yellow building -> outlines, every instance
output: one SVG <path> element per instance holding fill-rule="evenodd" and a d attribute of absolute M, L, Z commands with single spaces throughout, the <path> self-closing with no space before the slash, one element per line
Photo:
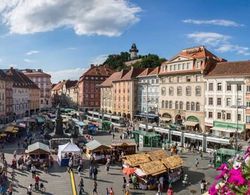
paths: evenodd
<path fill-rule="evenodd" d="M 116 79 L 112 82 L 113 92 L 112 90 L 113 104 L 113 114 L 116 115 L 122 116 L 132 120 L 134 115 L 135 115 L 137 102 L 137 81 L 136 77 L 145 69 L 140 68 L 136 68 L 132 67 L 129 71 L 122 71 L 121 78 L 117 79 Z"/>

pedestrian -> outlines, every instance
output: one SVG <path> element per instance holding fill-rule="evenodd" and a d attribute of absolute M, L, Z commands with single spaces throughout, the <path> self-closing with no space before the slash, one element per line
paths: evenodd
<path fill-rule="evenodd" d="M 107 187 L 106 189 L 106 195 L 111 195 L 109 193 L 109 189 Z"/>
<path fill-rule="evenodd" d="M 199 162 L 198 158 L 196 158 L 195 163 L 195 167 L 197 168 L 199 164 Z"/>
<path fill-rule="evenodd" d="M 201 194 L 205 193 L 204 192 L 204 186 L 205 188 L 204 184 L 205 186 L 204 181 L 205 180 L 201 180 L 200 184 Z"/>
<path fill-rule="evenodd" d="M 110 166 L 110 161 L 107 161 L 106 165 L 106 169 L 107 173 L 108 174 Z"/>
<path fill-rule="evenodd" d="M 123 177 L 123 187 L 122 185 L 123 192 L 126 192 L 127 181 L 125 177 Z"/>
<path fill-rule="evenodd" d="M 94 193 L 97 194 L 98 194 L 97 189 L 97 183 L 95 179 L 94 181 L 93 190 L 93 195 L 94 195 Z"/>
<path fill-rule="evenodd" d="M 12 195 L 13 193 L 13 187 L 11 182 L 7 190 L 8 194 L 8 195 Z"/>
<path fill-rule="evenodd" d="M 97 179 L 98 170 L 96 166 L 93 168 L 94 180 L 98 180 Z"/>
<path fill-rule="evenodd" d="M 81 168 L 80 164 L 77 168 L 78 175 L 80 176 L 81 174 Z"/>
<path fill-rule="evenodd" d="M 27 193 L 28 195 L 32 195 L 32 184 L 30 184 L 27 189 Z"/>
<path fill-rule="evenodd" d="M 159 195 L 162 195 L 162 191 L 161 184 L 159 181 L 157 186 L 158 190 L 157 194 Z"/>
<path fill-rule="evenodd" d="M 109 193 L 111 194 L 109 195 L 114 195 L 114 192 L 111 186 Z"/>
<path fill-rule="evenodd" d="M 84 185 L 83 178 L 81 178 L 78 186 L 79 188 L 79 195 L 83 195 L 84 191 Z"/>
<path fill-rule="evenodd" d="M 93 166 L 90 166 L 89 169 L 89 176 L 92 180 L 93 169 Z"/>
<path fill-rule="evenodd" d="M 173 189 L 170 185 L 167 191 L 167 195 L 173 195 Z"/>
<path fill-rule="evenodd" d="M 113 135 L 113 140 L 115 138 L 115 134 L 113 133 L 112 137 Z"/>
<path fill-rule="evenodd" d="M 122 141 L 122 135 L 121 133 L 120 138 Z"/>

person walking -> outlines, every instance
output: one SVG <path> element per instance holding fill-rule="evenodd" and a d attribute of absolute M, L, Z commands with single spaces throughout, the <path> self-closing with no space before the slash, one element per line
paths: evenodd
<path fill-rule="evenodd" d="M 97 184 L 96 180 L 94 180 L 93 189 L 93 195 L 96 194 L 98 194 L 97 189 Z"/>
<path fill-rule="evenodd" d="M 114 192 L 111 186 L 109 193 L 110 195 L 114 195 Z"/>
<path fill-rule="evenodd" d="M 174 193 L 173 194 L 173 189 L 170 185 L 167 191 L 167 195 L 173 195 Z"/>
<path fill-rule="evenodd" d="M 32 195 L 32 184 L 30 184 L 27 189 L 27 193 L 28 195 Z"/>
<path fill-rule="evenodd" d="M 197 158 L 196 157 L 195 163 L 195 167 L 198 168 L 199 163 L 199 159 Z"/>
<path fill-rule="evenodd" d="M 98 170 L 96 166 L 93 168 L 94 180 L 98 180 L 97 179 Z"/>
<path fill-rule="evenodd" d="M 84 185 L 83 178 L 81 178 L 78 186 L 79 188 L 79 195 L 83 195 L 84 191 Z"/>

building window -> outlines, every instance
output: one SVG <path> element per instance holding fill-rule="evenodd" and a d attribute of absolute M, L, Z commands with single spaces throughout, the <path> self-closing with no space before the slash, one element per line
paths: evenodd
<path fill-rule="evenodd" d="M 165 104 L 164 100 L 162 100 L 162 106 L 160 107 L 164 108 L 164 104 Z"/>
<path fill-rule="evenodd" d="M 218 112 L 217 115 L 217 119 L 221 119 L 221 112 Z"/>
<path fill-rule="evenodd" d="M 177 88 L 177 95 L 180 96 L 182 95 L 182 88 L 183 87 L 179 86 Z"/>
<path fill-rule="evenodd" d="M 213 98 L 211 97 L 209 97 L 208 103 L 209 105 L 213 105 Z"/>
<path fill-rule="evenodd" d="M 213 83 L 209 83 L 209 87 L 208 85 L 209 91 L 213 91 Z"/>
<path fill-rule="evenodd" d="M 227 91 L 231 91 L 231 84 L 227 84 Z"/>
<path fill-rule="evenodd" d="M 250 86 L 247 86 L 247 93 L 250 93 Z"/>
<path fill-rule="evenodd" d="M 246 102 L 246 106 L 249 107 L 250 107 L 250 102 Z"/>
<path fill-rule="evenodd" d="M 194 111 L 195 109 L 195 103 L 193 102 L 191 102 L 191 110 Z"/>
<path fill-rule="evenodd" d="M 171 78 L 173 77 L 169 77 L 168 79 L 170 84 L 171 83 L 173 79 Z"/>
<path fill-rule="evenodd" d="M 169 89 L 169 95 L 172 96 L 174 95 L 174 89 L 175 88 L 171 87 Z"/>
<path fill-rule="evenodd" d="M 217 83 L 217 91 L 222 91 L 222 83 Z"/>
<path fill-rule="evenodd" d="M 213 118 L 213 112 L 208 112 L 208 118 Z"/>
<path fill-rule="evenodd" d="M 168 101 L 165 101 L 165 108 L 168 108 Z"/>
<path fill-rule="evenodd" d="M 241 85 L 237 85 L 237 90 L 240 91 L 242 90 L 242 86 Z"/>
<path fill-rule="evenodd" d="M 221 98 L 217 98 L 217 106 L 221 106 Z"/>
<path fill-rule="evenodd" d="M 178 109 L 178 101 L 176 101 L 175 104 L 175 109 Z"/>
<path fill-rule="evenodd" d="M 250 121 L 250 116 L 246 116 L 246 123 L 248 123 L 249 125 Z"/>
<path fill-rule="evenodd" d="M 241 121 L 241 114 L 238 114 L 237 119 L 239 121 Z"/>
<path fill-rule="evenodd" d="M 226 106 L 231 106 L 231 98 L 226 98 Z"/>
<path fill-rule="evenodd" d="M 191 82 L 191 77 L 190 76 L 186 76 L 186 82 Z"/>
<path fill-rule="evenodd" d="M 186 102 L 186 110 L 190 110 L 190 102 Z"/>
<path fill-rule="evenodd" d="M 227 113 L 226 115 L 226 119 L 229 120 L 231 120 L 231 113 Z"/>
<path fill-rule="evenodd" d="M 200 103 L 198 101 L 196 104 L 196 111 L 200 111 Z"/>
<path fill-rule="evenodd" d="M 182 110 L 183 110 L 183 102 L 181 100 L 179 104 L 179 109 Z"/>
<path fill-rule="evenodd" d="M 161 93 L 164 97 L 166 94 L 166 89 L 167 88 L 163 87 L 161 89 Z"/>
<path fill-rule="evenodd" d="M 188 86 L 186 88 L 186 96 L 191 96 L 191 88 L 192 87 Z"/>
<path fill-rule="evenodd" d="M 172 101 L 169 101 L 169 109 L 172 109 Z"/>
<path fill-rule="evenodd" d="M 201 87 L 200 86 L 196 86 L 195 91 L 196 96 L 201 96 Z"/>

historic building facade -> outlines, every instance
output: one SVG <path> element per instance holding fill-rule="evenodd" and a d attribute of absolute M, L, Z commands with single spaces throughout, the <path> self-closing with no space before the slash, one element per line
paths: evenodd
<path fill-rule="evenodd" d="M 51 99 L 51 75 L 48 74 L 44 72 L 40 69 L 36 70 L 32 69 L 26 69 L 22 71 L 22 72 L 40 88 L 40 97 L 39 99 L 40 109 L 47 109 L 51 107 L 52 106 Z"/>
<path fill-rule="evenodd" d="M 244 137 L 249 137 L 250 111 L 249 113 L 250 104 L 250 100 L 249 96 L 250 90 L 249 84 L 250 74 L 250 61 L 243 61 L 241 62 L 227 62 L 217 63 L 215 67 L 209 72 L 205 78 L 206 80 L 206 107 L 205 105 L 206 116 L 205 121 L 206 129 L 216 136 L 231 138 L 234 137 L 236 132 Z"/>
<path fill-rule="evenodd" d="M 182 50 L 181 52 L 174 57 L 168 61 L 162 64 L 159 76 L 160 78 L 160 107 L 159 111 L 161 115 L 161 120 L 169 121 L 185 125 L 187 129 L 203 132 L 205 131 L 205 88 L 206 84 L 204 80 L 204 75 L 209 69 L 213 64 L 222 60 L 207 50 L 205 47 L 201 46 Z"/>
<path fill-rule="evenodd" d="M 109 77 L 113 72 L 110 68 L 104 65 L 91 65 L 91 66 L 80 78 L 78 82 L 78 105 L 81 109 L 85 111 L 90 110 L 99 110 L 100 108 L 100 99 L 101 101 L 100 94 L 100 89 L 99 85 Z"/>
<path fill-rule="evenodd" d="M 0 124 L 3 124 L 5 122 L 6 106 L 6 89 L 5 91 L 6 85 L 6 79 L 5 74 L 4 72 L 0 70 Z"/>
<path fill-rule="evenodd" d="M 138 82 L 136 77 L 141 73 L 142 73 L 144 69 L 131 67 L 131 69 L 127 72 L 122 72 L 126 74 L 120 76 L 122 76 L 122 77 L 113 81 L 113 107 L 113 111 L 114 115 L 118 115 L 132 120 L 134 116 L 136 113 L 136 107 L 138 99 L 137 98 L 137 88 Z"/>
<path fill-rule="evenodd" d="M 137 76 L 138 82 L 137 99 L 138 97 L 137 110 L 140 113 L 147 113 L 145 112 L 156 114 L 158 115 L 159 103 L 159 80 L 158 75 L 160 70 L 160 66 L 155 68 L 146 68 L 142 73 Z"/>

